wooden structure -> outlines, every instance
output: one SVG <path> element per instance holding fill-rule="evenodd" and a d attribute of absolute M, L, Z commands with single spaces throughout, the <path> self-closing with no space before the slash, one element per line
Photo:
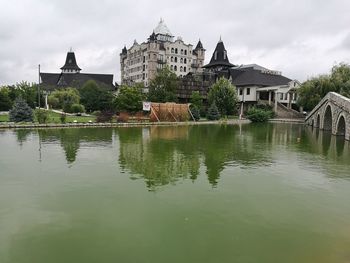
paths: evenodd
<path fill-rule="evenodd" d="M 192 115 L 189 108 L 189 104 L 164 103 L 151 103 L 151 108 L 150 121 L 153 122 L 176 122 L 187 121 L 191 118 L 193 119 Z"/>

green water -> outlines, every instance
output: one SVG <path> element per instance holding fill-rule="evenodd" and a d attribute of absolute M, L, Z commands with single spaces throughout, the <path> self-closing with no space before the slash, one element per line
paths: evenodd
<path fill-rule="evenodd" d="M 115 262 L 128 263 L 147 262 L 151 263 L 166 262 L 299 262 L 350 262 L 350 145 L 342 139 L 309 129 L 301 125 L 281 124 L 264 125 L 171 127 L 60 129 L 36 130 L 0 130 L 0 263 L 40 263 Z"/>

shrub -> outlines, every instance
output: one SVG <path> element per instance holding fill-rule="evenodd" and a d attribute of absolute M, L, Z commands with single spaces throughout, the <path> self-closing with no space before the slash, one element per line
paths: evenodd
<path fill-rule="evenodd" d="M 120 112 L 117 120 L 119 122 L 128 122 L 129 118 L 129 114 L 126 112 Z"/>
<path fill-rule="evenodd" d="M 11 122 L 32 122 L 33 120 L 33 111 L 24 100 L 20 97 L 18 97 L 15 101 L 14 105 L 10 111 L 9 114 L 9 118 Z"/>
<path fill-rule="evenodd" d="M 248 119 L 252 121 L 253 122 L 264 122 L 268 121 L 268 119 L 272 118 L 274 114 L 273 111 L 261 109 L 254 107 L 253 107 L 248 110 L 246 115 Z"/>
<path fill-rule="evenodd" d="M 197 106 L 193 105 L 190 106 L 190 110 L 192 114 L 192 115 L 195 120 L 196 121 L 200 120 L 200 111 Z"/>
<path fill-rule="evenodd" d="M 73 104 L 71 107 L 72 114 L 73 113 L 84 113 L 85 111 L 85 107 L 81 104 Z"/>
<path fill-rule="evenodd" d="M 217 107 L 215 103 L 212 103 L 208 110 L 207 116 L 208 120 L 219 120 L 220 118 L 220 114 Z"/>
<path fill-rule="evenodd" d="M 60 118 L 60 120 L 62 124 L 66 123 L 66 114 L 65 113 L 61 113 Z"/>
<path fill-rule="evenodd" d="M 37 109 L 36 111 L 35 109 L 35 114 L 37 121 L 41 124 L 47 123 L 47 122 L 49 115 L 47 110 L 41 109 Z"/>
<path fill-rule="evenodd" d="M 113 118 L 114 114 L 112 111 L 103 111 L 97 115 L 96 121 L 99 122 L 111 122 Z"/>

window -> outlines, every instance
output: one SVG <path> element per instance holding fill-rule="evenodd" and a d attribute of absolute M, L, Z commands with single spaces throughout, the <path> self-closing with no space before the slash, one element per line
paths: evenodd
<path fill-rule="evenodd" d="M 243 89 L 241 87 L 239 90 L 239 95 L 242 96 L 243 94 Z"/>
<path fill-rule="evenodd" d="M 181 65 L 180 70 L 180 72 L 183 72 L 183 67 Z"/>
<path fill-rule="evenodd" d="M 224 58 L 225 60 L 227 56 L 227 52 L 225 51 L 224 51 Z"/>
<path fill-rule="evenodd" d="M 280 96 L 280 100 L 283 100 L 283 93 L 281 93 Z"/>
<path fill-rule="evenodd" d="M 174 57 L 172 55 L 171 60 L 172 63 L 174 61 Z"/>
<path fill-rule="evenodd" d="M 170 68 L 171 68 L 172 71 L 174 68 L 172 64 Z"/>
<path fill-rule="evenodd" d="M 177 66 L 175 64 L 174 69 L 174 71 L 177 71 Z"/>
<path fill-rule="evenodd" d="M 177 57 L 174 58 L 175 63 L 177 63 Z"/>
<path fill-rule="evenodd" d="M 183 55 L 183 49 L 181 49 L 181 55 Z"/>
<path fill-rule="evenodd" d="M 175 48 L 175 54 L 178 54 L 178 50 L 179 49 Z"/>
<path fill-rule="evenodd" d="M 171 53 L 174 53 L 174 48 L 171 48 Z"/>
<path fill-rule="evenodd" d="M 217 51 L 215 51 L 214 55 L 214 59 L 217 60 Z"/>
<path fill-rule="evenodd" d="M 184 54 L 187 55 L 187 50 L 184 50 Z"/>
<path fill-rule="evenodd" d="M 246 91 L 246 95 L 250 95 L 250 88 L 247 88 Z"/>
<path fill-rule="evenodd" d="M 187 68 L 185 66 L 184 68 L 184 72 L 186 72 Z"/>
<path fill-rule="evenodd" d="M 185 57 L 184 59 L 184 63 L 186 64 L 187 63 L 187 59 Z"/>
<path fill-rule="evenodd" d="M 180 61 L 180 63 L 183 63 L 183 58 L 181 58 Z"/>

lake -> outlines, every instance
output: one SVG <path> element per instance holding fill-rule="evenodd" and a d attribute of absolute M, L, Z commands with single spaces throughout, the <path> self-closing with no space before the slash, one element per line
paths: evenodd
<path fill-rule="evenodd" d="M 21 130 L 0 130 L 0 263 L 120 262 L 125 263 L 147 262 L 151 263 L 170 262 L 294 262 L 302 263 L 317 262 L 350 262 L 350 145 L 343 139 L 297 124 L 249 124 L 245 125 L 214 125 L 120 128 L 92 128 Z"/>

